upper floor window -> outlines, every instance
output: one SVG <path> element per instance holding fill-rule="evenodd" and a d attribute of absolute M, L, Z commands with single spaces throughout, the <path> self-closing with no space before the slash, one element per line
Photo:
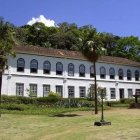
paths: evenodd
<path fill-rule="evenodd" d="M 68 75 L 70 76 L 74 76 L 74 64 L 70 63 L 68 66 Z"/>
<path fill-rule="evenodd" d="M 131 75 L 131 71 L 129 70 L 127 70 L 127 80 L 131 80 L 132 76 Z"/>
<path fill-rule="evenodd" d="M 110 68 L 109 71 L 110 79 L 115 79 L 115 72 L 114 68 Z"/>
<path fill-rule="evenodd" d="M 106 72 L 105 67 L 101 67 L 100 70 L 100 78 L 105 79 L 106 75 Z"/>
<path fill-rule="evenodd" d="M 30 72 L 33 73 L 37 73 L 38 71 L 38 64 L 37 60 L 33 59 L 30 64 Z"/>
<path fill-rule="evenodd" d="M 63 64 L 61 62 L 57 62 L 56 67 L 56 75 L 62 75 L 63 73 Z"/>
<path fill-rule="evenodd" d="M 20 72 L 24 72 L 25 64 L 25 62 L 23 58 L 19 58 L 17 61 L 17 71 Z"/>
<path fill-rule="evenodd" d="M 139 81 L 139 71 L 137 69 L 135 72 L 135 81 Z"/>
<path fill-rule="evenodd" d="M 79 67 L 79 76 L 81 77 L 85 77 L 85 67 L 82 63 Z"/>
<path fill-rule="evenodd" d="M 123 70 L 121 69 L 120 68 L 118 72 L 119 80 L 123 80 Z"/>
<path fill-rule="evenodd" d="M 50 62 L 49 61 L 45 61 L 43 65 L 43 70 L 44 74 L 50 74 L 51 66 Z"/>
<path fill-rule="evenodd" d="M 90 68 L 90 77 L 93 78 L 94 76 L 94 67 L 92 65 Z"/>

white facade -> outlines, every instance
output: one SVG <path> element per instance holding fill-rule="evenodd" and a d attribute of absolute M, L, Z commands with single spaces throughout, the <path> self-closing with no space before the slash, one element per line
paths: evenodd
<path fill-rule="evenodd" d="M 79 99 L 80 95 L 80 88 L 82 93 L 84 91 L 87 97 L 90 85 L 94 83 L 94 78 L 90 78 L 90 68 L 93 64 L 85 60 L 71 59 L 59 57 L 53 57 L 30 54 L 26 54 L 18 53 L 15 58 L 9 57 L 8 62 L 8 69 L 6 69 L 3 75 L 2 82 L 2 94 L 9 95 L 17 95 L 17 92 L 19 92 L 20 88 L 17 89 L 17 84 L 22 84 L 24 89 L 23 94 L 23 96 L 28 96 L 28 92 L 26 91 L 31 88 L 30 87 L 31 84 L 35 84 L 37 89 L 37 97 L 42 97 L 44 96 L 43 91 L 43 85 L 49 85 L 50 91 L 56 92 L 56 86 L 61 86 L 62 88 L 62 96 L 66 99 L 70 93 L 71 95 L 71 87 L 73 88 L 74 86 L 74 97 Z M 129 94 L 132 90 L 132 94 L 135 94 L 136 90 L 140 88 L 140 83 L 139 78 L 136 80 L 135 72 L 137 71 L 140 72 L 140 67 L 131 66 L 115 64 L 107 63 L 97 62 L 96 66 L 97 80 L 97 85 L 103 87 L 105 87 L 107 92 L 107 100 L 118 100 L 121 98 L 128 98 Z M 18 72 L 17 69 L 17 61 L 19 58 L 23 58 L 25 62 L 25 65 L 24 72 Z M 37 73 L 31 73 L 30 70 L 30 63 L 33 59 L 37 60 L 38 64 L 38 69 Z M 44 74 L 43 71 L 43 64 L 46 60 L 50 62 L 51 66 L 50 74 Z M 56 75 L 56 63 L 60 61 L 63 65 L 63 74 L 61 75 Z M 68 76 L 68 64 L 71 63 L 74 65 L 74 76 Z M 82 63 L 85 67 L 85 77 L 80 77 L 79 74 L 79 67 Z M 114 79 L 110 79 L 109 69 L 113 67 L 115 71 L 115 75 Z M 101 78 L 100 73 L 100 67 L 104 67 L 106 72 L 105 74 L 105 78 Z M 118 72 L 120 68 L 123 70 L 123 80 L 119 80 Z M 131 80 L 127 80 L 127 72 L 128 68 L 131 72 Z M 85 91 L 82 90 L 84 89 Z"/>

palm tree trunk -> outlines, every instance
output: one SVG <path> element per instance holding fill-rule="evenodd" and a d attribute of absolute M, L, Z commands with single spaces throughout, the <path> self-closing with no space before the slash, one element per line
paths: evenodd
<path fill-rule="evenodd" d="M 1 116 L 1 96 L 2 84 L 2 72 L 0 70 L 0 118 Z"/>
<path fill-rule="evenodd" d="M 93 64 L 94 68 L 94 85 L 95 99 L 95 114 L 98 114 L 98 110 L 97 97 L 97 89 L 96 76 L 96 62 L 94 60 Z"/>

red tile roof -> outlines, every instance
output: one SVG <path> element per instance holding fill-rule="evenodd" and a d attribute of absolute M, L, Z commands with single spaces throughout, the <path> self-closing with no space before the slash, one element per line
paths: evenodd
<path fill-rule="evenodd" d="M 57 57 L 73 59 L 86 60 L 86 58 L 82 55 L 83 54 L 77 51 L 71 51 L 58 49 L 46 48 L 34 46 L 16 46 L 15 45 L 14 50 L 16 53 L 29 54 L 39 55 L 46 56 Z M 101 56 L 98 60 L 98 62 L 108 63 L 115 64 L 125 65 L 132 66 L 140 67 L 140 63 L 138 62 L 133 61 L 128 59 L 119 57 L 105 56 Z"/>

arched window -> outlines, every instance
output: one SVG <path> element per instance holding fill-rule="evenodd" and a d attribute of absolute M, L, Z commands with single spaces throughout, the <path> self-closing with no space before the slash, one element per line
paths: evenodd
<path fill-rule="evenodd" d="M 90 68 L 90 77 L 93 78 L 94 76 L 94 67 L 92 65 Z"/>
<path fill-rule="evenodd" d="M 68 76 L 74 76 L 74 64 L 70 63 L 69 65 L 68 63 Z"/>
<path fill-rule="evenodd" d="M 50 74 L 51 66 L 50 62 L 49 61 L 45 61 L 43 65 L 43 70 L 44 74 Z"/>
<path fill-rule="evenodd" d="M 23 58 L 19 58 L 17 61 L 17 71 L 20 72 L 24 72 L 25 64 L 25 62 Z"/>
<path fill-rule="evenodd" d="M 38 61 L 34 59 L 30 62 L 30 72 L 33 73 L 37 73 L 38 71 Z"/>
<path fill-rule="evenodd" d="M 101 79 L 105 79 L 106 77 L 106 72 L 105 67 L 101 67 L 100 70 L 100 77 Z"/>
<path fill-rule="evenodd" d="M 118 71 L 119 80 L 123 80 L 123 71 L 124 70 L 120 69 Z"/>
<path fill-rule="evenodd" d="M 139 71 L 137 69 L 135 72 L 135 81 L 139 81 Z"/>
<path fill-rule="evenodd" d="M 56 65 L 56 75 L 62 75 L 63 73 L 63 64 L 61 62 L 57 62 Z"/>
<path fill-rule="evenodd" d="M 127 70 L 127 80 L 131 80 L 132 76 L 131 71 L 129 70 Z"/>
<path fill-rule="evenodd" d="M 115 79 L 115 72 L 114 68 L 110 68 L 109 71 L 110 79 Z"/>
<path fill-rule="evenodd" d="M 85 77 L 85 67 L 82 63 L 79 67 L 79 76 L 81 77 Z"/>

